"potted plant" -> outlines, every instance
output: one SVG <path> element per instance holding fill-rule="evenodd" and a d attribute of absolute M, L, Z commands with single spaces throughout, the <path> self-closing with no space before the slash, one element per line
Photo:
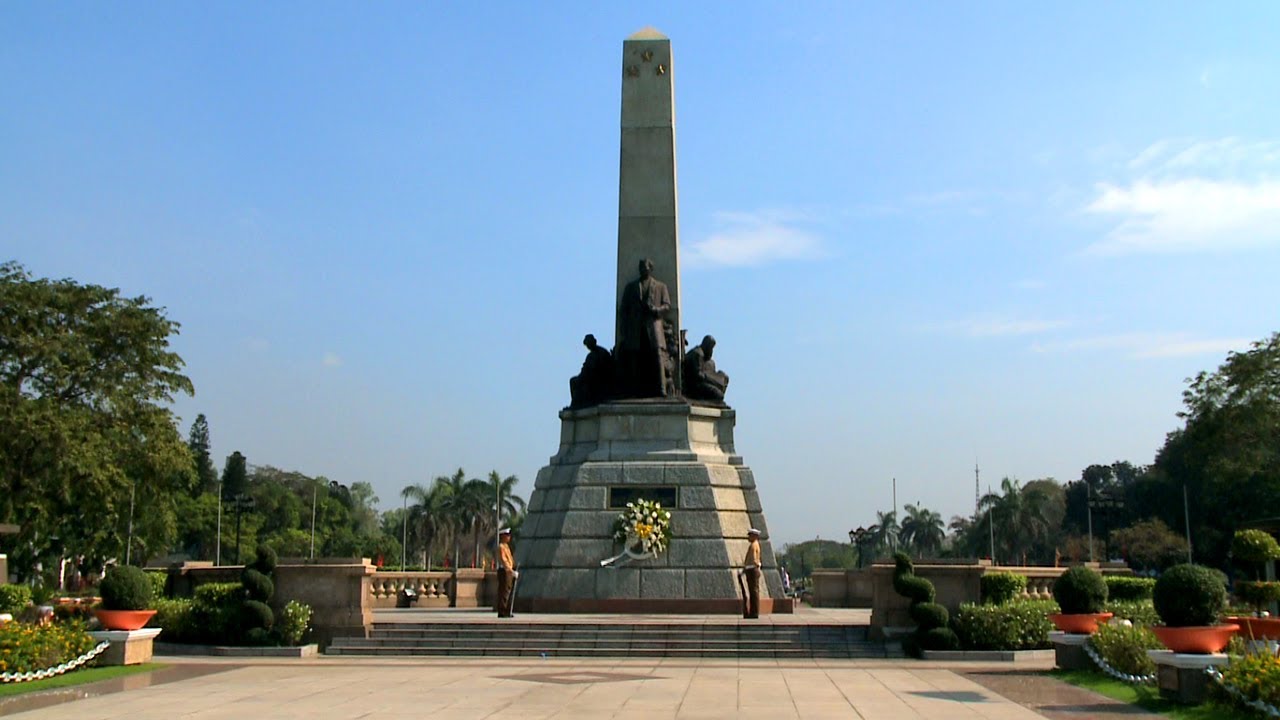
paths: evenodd
<path fill-rule="evenodd" d="M 131 566 L 118 566 L 109 569 L 100 584 L 99 589 L 102 599 L 102 607 L 93 612 L 105 629 L 112 630 L 140 630 L 157 611 L 150 609 L 152 595 L 152 584 L 141 569 Z"/>
<path fill-rule="evenodd" d="M 1098 623 L 1108 621 L 1113 614 L 1102 612 L 1108 593 L 1107 585 L 1100 574 L 1088 567 L 1076 566 L 1067 570 L 1055 580 L 1051 590 L 1061 612 L 1047 616 L 1061 632 L 1077 634 L 1092 634 L 1097 631 Z"/>
<path fill-rule="evenodd" d="M 1228 617 L 1226 621 L 1242 626 L 1241 634 L 1250 639 L 1280 639 L 1280 620 L 1268 617 L 1264 609 L 1280 599 L 1280 582 L 1262 580 L 1262 571 L 1266 563 L 1280 558 L 1280 544 L 1267 532 L 1255 529 L 1236 531 L 1232 544 L 1232 555 L 1236 562 L 1252 569 L 1255 579 L 1251 581 L 1236 581 L 1235 594 L 1240 600 L 1253 606 L 1255 610 L 1253 617 Z"/>
<path fill-rule="evenodd" d="M 1225 587 L 1213 570 L 1199 565 L 1181 564 L 1167 570 L 1157 581 L 1153 595 L 1154 606 L 1164 625 L 1151 628 L 1166 648 L 1176 653 L 1210 654 L 1220 652 L 1239 629 L 1238 624 L 1215 624 L 1226 603 Z"/>

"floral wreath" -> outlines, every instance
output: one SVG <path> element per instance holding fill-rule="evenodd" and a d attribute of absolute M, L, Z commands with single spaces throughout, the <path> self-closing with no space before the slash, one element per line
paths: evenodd
<path fill-rule="evenodd" d="M 641 559 L 650 556 L 654 557 L 666 551 L 671 538 L 670 523 L 671 514 L 657 502 L 648 500 L 627 503 L 626 508 L 614 521 L 613 530 L 613 540 L 623 544 L 625 550 L 620 555 L 601 561 L 601 566 L 610 565 L 624 558 L 631 559 Z"/>

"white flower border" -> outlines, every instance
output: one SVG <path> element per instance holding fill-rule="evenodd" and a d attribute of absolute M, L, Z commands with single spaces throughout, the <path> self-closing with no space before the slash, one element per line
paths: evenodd
<path fill-rule="evenodd" d="M 1125 683 L 1147 685 L 1154 684 L 1157 679 L 1156 674 L 1140 675 L 1135 675 L 1122 672 L 1107 663 L 1093 647 L 1093 640 L 1092 635 L 1083 645 L 1085 652 L 1098 667 L 1106 674 Z"/>
<path fill-rule="evenodd" d="M 19 683 L 47 679 L 76 669 L 93 659 L 106 650 L 111 643 L 104 640 L 91 650 L 77 658 L 53 667 L 42 670 L 18 673 L 0 673 L 0 683 Z"/>

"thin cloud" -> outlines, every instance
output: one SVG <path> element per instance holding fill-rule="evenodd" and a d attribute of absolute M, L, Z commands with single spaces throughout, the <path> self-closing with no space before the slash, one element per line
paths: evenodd
<path fill-rule="evenodd" d="M 1246 142 L 1233 137 L 1210 141 L 1162 140 L 1146 148 L 1127 164 L 1136 177 L 1125 181 L 1097 183 L 1093 199 L 1083 208 L 1086 213 L 1113 219 L 1115 223 L 1102 239 L 1086 248 L 1087 254 L 1104 255 L 1180 252 L 1217 251 L 1280 244 L 1280 141 Z"/>
<path fill-rule="evenodd" d="M 826 256 L 820 237 L 801 227 L 809 221 L 801 214 L 774 211 L 753 213 L 718 213 L 715 217 L 717 230 L 703 240 L 693 242 L 683 260 L 691 267 L 721 266 L 738 267 L 763 265 L 781 261 L 811 260 Z"/>
<path fill-rule="evenodd" d="M 1062 353 L 1119 350 L 1129 357 L 1137 359 L 1163 358 L 1208 355 L 1224 355 L 1228 352 L 1247 348 L 1251 341 L 1244 338 L 1193 338 L 1184 333 L 1158 333 L 1136 332 L 1085 337 L 1056 342 L 1033 344 L 1030 349 L 1038 353 Z"/>
<path fill-rule="evenodd" d="M 1022 319 L 984 317 L 962 320 L 937 327 L 944 332 L 975 338 L 1018 336 L 1040 334 L 1070 326 L 1072 322 L 1064 320 Z"/>
<path fill-rule="evenodd" d="M 322 365 L 326 367 L 338 367 L 342 365 L 343 361 L 339 356 L 332 352 L 326 352 L 322 358 Z"/>

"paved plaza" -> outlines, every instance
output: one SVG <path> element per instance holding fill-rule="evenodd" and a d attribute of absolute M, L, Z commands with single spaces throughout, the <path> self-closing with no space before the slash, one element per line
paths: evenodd
<path fill-rule="evenodd" d="M 980 718 L 1005 719 L 1113 717 L 1133 710 L 1045 677 L 1004 666 L 898 660 L 706 661 L 688 660 L 429 658 L 323 658 L 247 662 L 242 659 L 162 658 L 170 667 L 160 672 L 0 703 L 0 714 L 31 720 L 42 718 L 156 720 L 176 718 L 246 720 L 273 718 L 316 720 L 363 718 L 386 720 L 433 717 L 461 720 L 477 719 L 604 718 L 645 720 L 715 718 L 852 718 L 907 720 L 914 718 Z M 1050 702 L 1048 711 L 1035 700 Z"/>

